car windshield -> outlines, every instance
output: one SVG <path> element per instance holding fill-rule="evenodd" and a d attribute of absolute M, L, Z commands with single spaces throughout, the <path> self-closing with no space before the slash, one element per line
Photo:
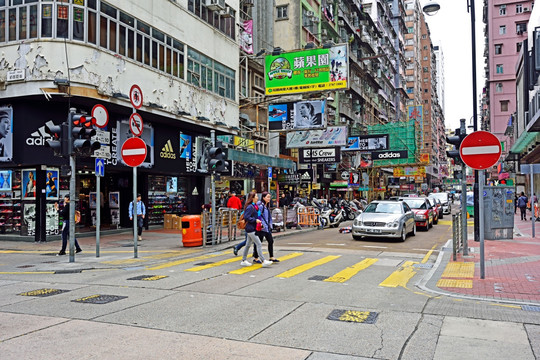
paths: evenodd
<path fill-rule="evenodd" d="M 396 203 L 370 203 L 364 212 L 369 213 L 380 213 L 401 214 L 402 212 L 401 205 Z"/>
<path fill-rule="evenodd" d="M 430 195 L 429 193 L 429 198 L 435 198 L 441 201 L 442 202 L 447 202 L 448 200 L 448 194 L 446 193 L 431 193 Z"/>
<path fill-rule="evenodd" d="M 410 208 L 415 209 L 426 209 L 426 203 L 424 199 L 417 199 L 411 198 L 413 199 L 404 199 L 402 200 L 408 204 Z"/>

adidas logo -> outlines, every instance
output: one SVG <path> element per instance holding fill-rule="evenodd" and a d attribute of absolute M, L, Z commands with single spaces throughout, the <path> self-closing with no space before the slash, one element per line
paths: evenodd
<path fill-rule="evenodd" d="M 41 146 L 45 145 L 45 140 L 46 140 L 52 136 L 48 134 L 45 131 L 45 126 L 41 126 L 38 130 L 32 133 L 31 134 L 26 140 L 26 144 L 30 146 Z"/>
<path fill-rule="evenodd" d="M 309 173 L 307 172 L 305 172 L 301 177 L 302 180 L 311 180 L 311 177 Z"/>
<path fill-rule="evenodd" d="M 161 158 L 170 159 L 176 159 L 176 154 L 173 149 L 172 144 L 170 138 L 162 149 L 160 156 Z"/>

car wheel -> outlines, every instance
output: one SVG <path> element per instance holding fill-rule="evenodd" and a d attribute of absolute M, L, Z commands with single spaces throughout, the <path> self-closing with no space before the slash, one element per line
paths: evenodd
<path fill-rule="evenodd" d="M 443 219 L 444 215 L 442 212 L 439 217 L 439 219 Z"/>
<path fill-rule="evenodd" d="M 406 240 L 407 233 L 406 232 L 405 227 L 403 227 L 402 230 L 401 234 L 400 241 L 403 242 Z"/>
<path fill-rule="evenodd" d="M 363 238 L 363 236 L 355 235 L 352 236 L 354 240 L 362 240 Z"/>
<path fill-rule="evenodd" d="M 416 235 L 417 227 L 416 229 L 416 224 L 413 224 L 413 228 L 411 232 L 410 233 L 411 236 L 415 236 Z"/>
<path fill-rule="evenodd" d="M 438 217 L 436 220 L 435 218 L 432 225 L 434 225 L 438 224 L 438 219 L 439 221 Z"/>

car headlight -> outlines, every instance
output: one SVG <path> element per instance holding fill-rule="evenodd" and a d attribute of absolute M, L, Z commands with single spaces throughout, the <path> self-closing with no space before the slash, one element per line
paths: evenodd
<path fill-rule="evenodd" d="M 354 223 L 355 226 L 362 226 L 363 224 L 361 219 L 359 218 L 355 218 Z"/>
<path fill-rule="evenodd" d="M 392 221 L 394 222 L 390 222 L 385 225 L 388 227 L 395 228 L 399 227 L 399 221 Z"/>
<path fill-rule="evenodd" d="M 415 218 L 419 220 L 426 220 L 427 218 L 427 216 L 426 215 L 418 214 L 420 215 L 416 215 Z"/>

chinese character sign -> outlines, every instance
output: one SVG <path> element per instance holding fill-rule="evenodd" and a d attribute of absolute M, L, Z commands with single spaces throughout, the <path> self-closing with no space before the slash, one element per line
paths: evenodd
<path fill-rule="evenodd" d="M 265 75 L 266 95 L 277 95 L 319 91 L 323 91 L 348 88 L 348 45 L 342 44 L 328 49 L 314 49 L 291 52 L 278 55 L 267 56 L 265 59 Z"/>

